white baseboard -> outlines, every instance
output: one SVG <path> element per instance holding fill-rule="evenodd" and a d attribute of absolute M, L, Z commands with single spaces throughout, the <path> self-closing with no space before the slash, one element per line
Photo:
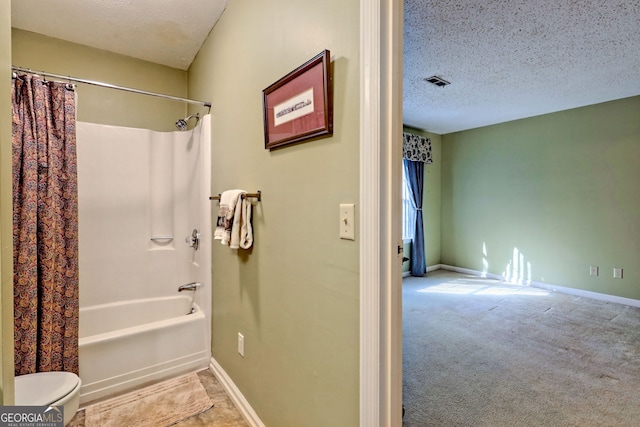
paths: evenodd
<path fill-rule="evenodd" d="M 551 284 L 532 281 L 528 281 L 525 285 L 556 292 L 598 300 L 626 305 L 640 308 L 640 300 L 605 294 L 568 287 L 558 286 Z M 450 271 L 498 280 L 508 282 L 504 276 L 490 273 L 485 273 L 478 271 L 444 264 L 440 264 L 439 268 Z"/>
<path fill-rule="evenodd" d="M 223 386 L 231 399 L 240 412 L 251 427 L 266 427 L 260 419 L 244 396 L 223 368 L 218 364 L 216 360 L 212 357 L 209 364 L 209 368 Z"/>
<path fill-rule="evenodd" d="M 428 266 L 426 270 L 427 272 L 428 273 L 442 268 L 441 264 L 435 264 L 437 265 Z"/>

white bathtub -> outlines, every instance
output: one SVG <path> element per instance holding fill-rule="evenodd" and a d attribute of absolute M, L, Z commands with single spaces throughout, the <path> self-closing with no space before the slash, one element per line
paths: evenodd
<path fill-rule="evenodd" d="M 195 311 L 191 315 L 191 297 L 181 296 L 133 300 L 81 308 L 79 324 L 79 373 L 83 384 L 81 390 L 81 404 L 90 401 L 127 390 L 142 384 L 206 367 L 210 361 L 207 347 L 205 314 L 194 304 Z"/>

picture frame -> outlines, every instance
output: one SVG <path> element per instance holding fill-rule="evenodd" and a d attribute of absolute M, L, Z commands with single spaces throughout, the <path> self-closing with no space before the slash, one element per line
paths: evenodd
<path fill-rule="evenodd" d="M 331 136 L 333 131 L 332 79 L 330 73 L 330 50 L 324 50 L 291 72 L 263 90 L 263 105 L 265 148 L 269 150 L 317 138 Z"/>

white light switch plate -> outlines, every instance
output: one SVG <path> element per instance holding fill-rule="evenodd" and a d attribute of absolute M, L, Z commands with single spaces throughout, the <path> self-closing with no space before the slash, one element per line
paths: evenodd
<path fill-rule="evenodd" d="M 340 228 L 340 238 L 348 240 L 355 240 L 355 208 L 354 204 L 340 204 L 340 214 L 339 218 L 340 222 L 339 226 Z"/>
<path fill-rule="evenodd" d="M 238 352 L 243 358 L 244 356 L 244 338 L 243 334 L 239 333 L 238 334 Z"/>

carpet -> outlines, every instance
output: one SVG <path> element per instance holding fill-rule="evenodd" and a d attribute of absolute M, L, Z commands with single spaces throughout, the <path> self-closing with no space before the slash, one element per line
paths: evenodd
<path fill-rule="evenodd" d="M 408 278 L 403 281 L 403 399 L 406 410 L 403 425 L 407 427 L 446 426 L 581 426 L 640 426 L 640 309 L 632 307 L 438 270 L 423 278 Z"/>
<path fill-rule="evenodd" d="M 207 410 L 213 405 L 196 373 L 186 375 L 172 379 L 101 402 L 87 407 L 85 411 L 85 427 L 120 427 L 125 426 L 148 427 L 165 427 Z"/>

